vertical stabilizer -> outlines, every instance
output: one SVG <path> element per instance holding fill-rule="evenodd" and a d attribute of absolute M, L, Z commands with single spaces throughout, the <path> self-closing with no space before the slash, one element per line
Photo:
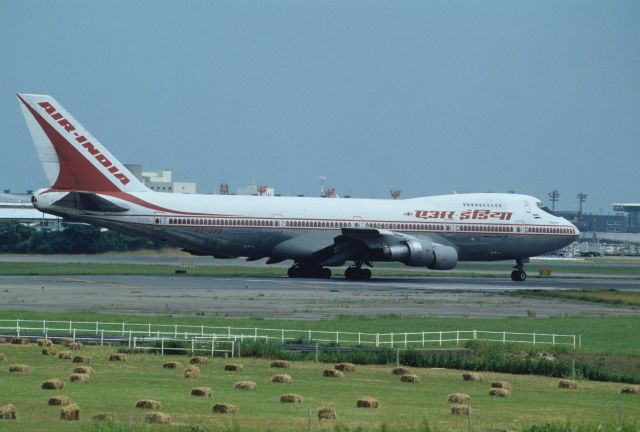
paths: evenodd
<path fill-rule="evenodd" d="M 87 130 L 52 97 L 45 95 L 17 94 L 19 103 L 46 175 L 53 189 L 99 192 L 140 192 L 150 191 Z"/>

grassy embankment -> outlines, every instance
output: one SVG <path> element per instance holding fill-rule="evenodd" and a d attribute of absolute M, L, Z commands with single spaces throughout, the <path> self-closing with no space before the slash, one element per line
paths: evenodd
<path fill-rule="evenodd" d="M 306 430 L 308 409 L 313 413 L 313 430 L 329 430 L 339 427 L 379 430 L 386 423 L 389 431 L 417 429 L 425 422 L 435 431 L 466 430 L 468 419 L 451 415 L 446 396 L 454 391 L 471 395 L 474 430 L 504 429 L 518 431 L 531 424 L 549 422 L 584 425 L 613 424 L 617 423 L 619 406 L 626 423 L 640 422 L 640 395 L 620 395 L 621 385 L 612 383 L 579 382 L 577 390 L 559 390 L 557 379 L 489 373 L 484 373 L 484 382 L 464 382 L 460 371 L 420 369 L 412 370 L 422 379 L 420 384 L 406 384 L 390 373 L 390 367 L 374 366 L 358 366 L 356 371 L 338 379 L 323 378 L 322 371 L 330 365 L 294 361 L 288 370 L 270 369 L 268 360 L 240 359 L 245 371 L 237 373 L 223 371 L 224 359 L 216 358 L 201 366 L 202 376 L 196 379 L 184 379 L 182 369 L 172 370 L 162 368 L 163 361 L 178 360 L 186 366 L 188 356 L 129 355 L 127 363 L 108 362 L 108 356 L 115 348 L 86 347 L 82 353 L 92 357 L 91 366 L 94 370 L 88 383 L 70 383 L 68 378 L 74 366 L 70 361 L 41 355 L 38 346 L 16 346 L 4 344 L 0 349 L 8 358 L 2 362 L 0 404 L 13 403 L 17 407 L 18 421 L 0 420 L 0 428 L 18 431 L 46 430 L 51 431 L 91 430 L 91 416 L 97 412 L 109 411 L 116 414 L 125 431 L 128 424 L 140 425 L 145 411 L 134 407 L 138 399 L 152 399 L 162 402 L 160 410 L 171 415 L 174 426 L 193 426 L 189 430 L 290 431 Z M 59 420 L 60 407 L 47 406 L 47 398 L 60 394 L 68 396 L 81 407 L 81 421 L 65 422 Z M 504 399 L 489 397 L 490 382 L 495 380 L 509 381 L 512 386 L 512 396 Z M 331 406 L 337 410 L 337 422 L 318 422 L 315 413 L 320 406 Z M 214 403 L 229 403 L 238 406 L 238 413 L 231 415 L 213 414 L 210 409 Z M 382 405 L 379 409 L 356 409 L 356 400 L 363 396 L 376 397 Z M 58 377 L 66 382 L 63 390 L 49 391 L 40 389 L 41 381 Z M 197 398 L 190 395 L 190 389 L 197 386 L 207 386 L 213 388 L 213 397 Z M 297 393 L 304 397 L 303 404 L 283 404 L 279 402 L 280 394 Z M 233 390 L 234 382 L 250 379 L 258 384 L 255 391 Z M 271 375 L 285 372 L 295 380 L 289 384 L 274 384 L 270 382 Z M 21 363 L 32 367 L 28 373 L 8 373 L 8 364 Z M 153 430 L 171 430 L 164 427 L 154 427 Z"/>

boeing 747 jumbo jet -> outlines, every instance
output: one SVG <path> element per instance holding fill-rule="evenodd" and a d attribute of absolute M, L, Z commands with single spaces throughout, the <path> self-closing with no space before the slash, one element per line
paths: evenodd
<path fill-rule="evenodd" d="M 563 218 L 552 215 L 537 198 L 525 195 L 489 193 L 469 193 L 398 200 L 231 196 L 227 195 L 186 195 L 151 191 L 136 178 L 93 136 L 52 97 L 44 95 L 18 94 L 18 101 L 51 187 L 35 191 L 31 201 L 38 210 L 70 220 L 87 223 L 127 233 L 155 238 L 183 248 L 192 254 L 226 258 L 246 257 L 248 261 L 266 258 L 269 265 L 291 259 L 295 263 L 288 270 L 289 277 L 308 277 L 329 278 L 333 267 L 351 263 L 344 274 L 347 279 L 369 279 L 374 262 L 397 261 L 409 266 L 441 270 L 453 269 L 459 261 L 515 260 L 512 281 L 526 280 L 524 265 L 530 257 L 556 250 L 574 241 L 579 233 L 576 227 Z"/>

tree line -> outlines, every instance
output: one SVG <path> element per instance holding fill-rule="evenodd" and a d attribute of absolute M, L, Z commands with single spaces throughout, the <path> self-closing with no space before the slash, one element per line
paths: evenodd
<path fill-rule="evenodd" d="M 81 224 L 71 224 L 61 231 L 50 231 L 42 230 L 13 221 L 1 221 L 0 226 L 0 253 L 65 254 L 94 254 L 115 251 L 131 251 L 143 249 L 158 249 L 166 245 L 164 243 L 136 236 L 124 234 L 108 230 L 102 230 L 94 226 Z"/>

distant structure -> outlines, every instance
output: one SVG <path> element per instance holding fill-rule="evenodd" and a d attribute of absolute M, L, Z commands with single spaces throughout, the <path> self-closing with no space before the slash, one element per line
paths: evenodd
<path fill-rule="evenodd" d="M 398 199 L 401 193 L 401 191 L 399 190 L 391 190 L 390 192 L 392 199 L 396 200 L 397 199 Z"/>
<path fill-rule="evenodd" d="M 325 183 L 328 177 L 322 176 L 319 177 L 320 183 L 320 197 L 326 197 L 325 187 Z"/>
<path fill-rule="evenodd" d="M 329 199 L 330 198 L 334 197 L 336 193 L 336 189 L 334 188 L 328 188 L 326 191 L 326 195 Z"/>
<path fill-rule="evenodd" d="M 236 194 L 239 195 L 262 196 L 275 196 L 275 192 L 274 188 L 272 188 L 265 186 L 258 186 L 252 185 L 254 186 L 250 186 L 240 187 L 236 189 Z"/>
<path fill-rule="evenodd" d="M 193 194 L 197 193 L 197 184 L 194 182 L 176 182 L 172 181 L 172 170 L 158 170 L 144 171 L 142 164 L 125 164 L 125 167 L 147 187 L 152 190 L 159 192 L 174 193 Z"/>
<path fill-rule="evenodd" d="M 640 233 L 640 202 L 636 203 L 614 203 L 613 206 L 614 211 L 619 212 L 627 213 L 625 220 L 627 227 L 628 232 Z"/>
<path fill-rule="evenodd" d="M 0 193 L 0 221 L 16 221 L 22 224 L 37 228 L 37 229 L 49 231 L 60 230 L 66 227 L 67 223 L 63 222 L 61 218 L 40 212 L 31 203 L 31 193 L 21 194 L 12 194 L 10 190 L 4 189 L 5 193 Z"/>
<path fill-rule="evenodd" d="M 219 187 L 219 194 L 222 195 L 229 195 L 229 185 L 225 183 L 221 183 Z"/>
<path fill-rule="evenodd" d="M 577 194 L 577 198 L 579 202 L 579 219 L 583 218 L 582 217 L 583 209 L 583 204 L 586 200 L 588 196 L 588 194 L 580 192 L 580 193 Z"/>
<path fill-rule="evenodd" d="M 553 190 L 552 192 L 548 193 L 548 196 L 550 200 L 552 203 L 552 211 L 555 211 L 555 205 L 558 200 L 559 200 L 560 194 L 558 190 Z"/>

